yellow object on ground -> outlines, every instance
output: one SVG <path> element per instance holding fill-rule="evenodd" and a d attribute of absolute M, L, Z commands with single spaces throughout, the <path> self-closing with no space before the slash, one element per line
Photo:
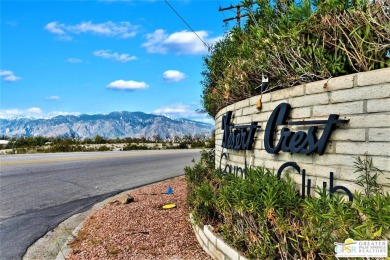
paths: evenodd
<path fill-rule="evenodd" d="M 163 205 L 163 209 L 171 209 L 176 207 L 176 204 L 165 204 L 167 205 Z"/>

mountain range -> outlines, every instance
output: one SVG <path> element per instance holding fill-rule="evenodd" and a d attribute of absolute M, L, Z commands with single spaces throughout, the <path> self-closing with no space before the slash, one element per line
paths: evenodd
<path fill-rule="evenodd" d="M 211 124 L 185 119 L 173 119 L 162 115 L 148 114 L 141 112 L 131 112 L 123 111 L 121 112 L 113 112 L 108 114 L 82 115 L 74 115 L 58 116 L 48 119 L 34 119 L 28 118 L 6 119 L 0 119 L 0 134 L 11 137 L 18 136 L 33 136 L 56 137 L 91 138 L 99 135 L 105 138 L 122 138 L 126 137 L 139 138 L 154 138 L 157 136 L 163 139 L 172 138 L 176 136 L 203 134 L 209 136 L 214 126 Z"/>

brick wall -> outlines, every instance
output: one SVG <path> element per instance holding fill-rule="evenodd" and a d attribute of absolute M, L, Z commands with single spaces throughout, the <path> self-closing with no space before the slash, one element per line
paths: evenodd
<path fill-rule="evenodd" d="M 386 68 L 369 72 L 359 73 L 301 85 L 264 94 L 262 98 L 262 109 L 257 111 L 256 106 L 260 96 L 256 96 L 225 107 L 216 116 L 216 165 L 219 166 L 222 153 L 229 153 L 228 160 L 222 159 L 222 166 L 227 164 L 244 168 L 245 165 L 262 166 L 276 170 L 284 163 L 289 161 L 296 162 L 302 169 L 306 169 L 307 177 L 311 179 L 311 187 L 322 186 L 322 182 L 329 182 L 329 173 L 333 171 L 335 180 L 334 185 L 342 185 L 346 187 L 352 192 L 362 189 L 354 183 L 359 173 L 355 173 L 354 163 L 356 155 L 362 157 L 366 152 L 373 160 L 374 165 L 385 172 L 379 178 L 379 182 L 388 184 L 390 176 L 390 68 Z M 264 131 L 269 117 L 276 106 L 281 103 L 289 103 L 292 108 L 290 115 L 292 121 L 327 119 L 330 114 L 338 114 L 340 119 L 349 119 L 348 123 L 337 126 L 331 135 L 325 151 L 324 155 L 314 154 L 310 155 L 292 154 L 281 151 L 277 155 L 267 153 L 264 147 Z M 249 124 L 256 121 L 261 128 L 256 131 L 253 149 L 244 151 L 222 148 L 223 129 L 221 129 L 222 117 L 228 111 L 234 111 L 231 122 L 236 125 Z M 301 183 L 301 175 L 291 170 L 292 178 L 299 184 Z M 291 130 L 295 131 L 308 129 L 301 126 L 288 126 Z M 385 189 L 390 190 L 389 185 Z"/>

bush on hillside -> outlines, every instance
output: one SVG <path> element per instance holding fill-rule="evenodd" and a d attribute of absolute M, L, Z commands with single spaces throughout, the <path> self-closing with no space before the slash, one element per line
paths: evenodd
<path fill-rule="evenodd" d="M 262 83 L 262 74 L 269 76 L 269 89 L 289 87 L 303 83 L 359 72 L 373 70 L 390 66 L 390 31 L 389 6 L 385 6 L 385 1 L 377 1 L 357 0 L 353 1 L 335 0 L 303 0 L 298 3 L 294 1 L 280 1 L 256 0 L 256 10 L 247 9 L 249 17 L 244 28 L 234 28 L 219 42 L 214 46 L 212 55 L 204 58 L 203 85 L 202 99 L 204 108 L 211 116 L 215 116 L 220 109 L 228 105 L 260 93 L 258 86 Z M 249 0 L 243 4 L 250 7 Z"/>

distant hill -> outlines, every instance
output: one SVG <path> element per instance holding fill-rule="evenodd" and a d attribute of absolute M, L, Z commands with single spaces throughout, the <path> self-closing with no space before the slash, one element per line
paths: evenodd
<path fill-rule="evenodd" d="M 5 135 L 10 137 L 17 136 L 34 136 L 57 137 L 92 138 L 99 135 L 105 138 L 122 138 L 126 137 L 147 138 L 152 138 L 158 136 L 163 139 L 186 135 L 204 134 L 209 135 L 214 127 L 210 124 L 200 122 L 187 119 L 172 119 L 162 115 L 147 114 L 142 112 L 113 112 L 106 115 L 102 114 L 90 115 L 85 114 L 77 116 L 72 115 L 64 116 L 59 116 L 49 119 L 32 119 L 28 118 L 8 119 L 0 119 L 0 135 Z"/>

